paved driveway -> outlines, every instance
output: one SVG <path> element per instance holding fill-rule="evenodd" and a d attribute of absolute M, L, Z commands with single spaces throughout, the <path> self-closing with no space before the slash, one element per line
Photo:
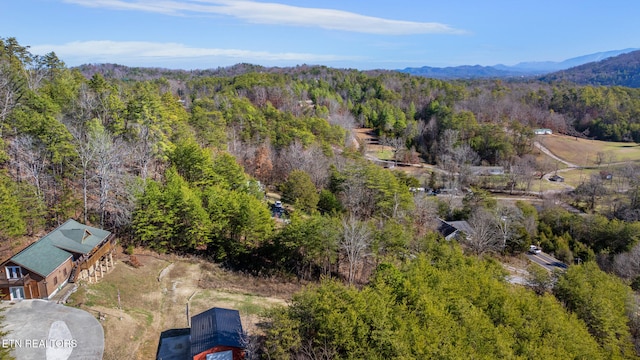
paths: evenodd
<path fill-rule="evenodd" d="M 0 346 L 13 348 L 13 355 L 18 360 L 101 360 L 104 349 L 104 334 L 102 326 L 96 318 L 86 311 L 43 300 L 24 300 L 15 302 L 4 302 L 1 306 L 4 310 L 3 314 L 5 318 L 3 331 L 10 332 L 0 340 Z"/>

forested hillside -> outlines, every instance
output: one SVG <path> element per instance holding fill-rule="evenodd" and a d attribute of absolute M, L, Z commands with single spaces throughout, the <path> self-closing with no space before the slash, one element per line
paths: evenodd
<path fill-rule="evenodd" d="M 485 188 L 491 185 L 471 171 L 475 165 L 500 165 L 506 172 L 500 176 L 502 190 L 530 192 L 531 179 L 555 171 L 545 160 L 534 157 L 534 128 L 547 128 L 571 136 L 640 142 L 640 91 L 631 88 L 552 85 L 535 82 L 448 82 L 385 71 L 367 72 L 322 67 L 264 68 L 244 64 L 214 71 L 190 72 L 89 65 L 71 70 L 53 53 L 38 57 L 12 38 L 0 39 L 0 236 L 6 257 L 40 234 L 71 218 L 115 231 L 125 248 L 144 247 L 157 252 L 195 256 L 258 276 L 284 276 L 315 282 L 327 277 L 349 285 L 329 281 L 300 295 L 289 309 L 276 314 L 266 343 L 278 358 L 325 350 L 339 358 L 400 357 L 454 358 L 468 351 L 484 358 L 542 357 L 631 357 L 639 326 L 629 287 L 612 275 L 602 273 L 594 262 L 638 288 L 640 271 L 637 266 L 640 211 L 639 165 L 630 163 L 624 168 L 623 187 L 610 209 L 598 207 L 604 185 L 596 179 L 575 190 L 577 200 L 588 204 L 589 214 L 572 214 L 552 201 L 536 207 L 526 202 L 498 203 Z M 509 285 L 491 255 L 517 256 L 535 243 L 569 264 L 577 257 L 587 265 L 573 267 L 557 280 L 541 275 L 531 283 L 538 293 Z M 367 144 L 356 142 L 352 129 L 370 127 L 376 139 L 391 149 L 396 162 L 434 164 L 419 178 L 402 171 L 381 167 L 364 155 Z M 459 238 L 460 245 L 440 245 L 439 220 L 466 220 L 478 229 L 475 236 Z M 458 197 L 431 196 L 415 189 L 468 190 Z M 342 331 L 328 324 L 343 324 Z"/>
<path fill-rule="evenodd" d="M 627 84 L 588 82 L 583 87 L 555 81 L 550 85 L 544 82 L 517 80 L 505 80 L 445 81 L 411 76 L 391 71 L 368 71 L 362 72 L 321 67 L 300 66 L 293 68 L 268 68 L 247 64 L 240 64 L 227 68 L 187 72 L 175 70 L 132 68 L 115 65 L 86 65 L 79 68 L 85 76 L 90 77 L 96 74 L 121 81 L 166 79 L 171 90 L 188 100 L 190 92 L 185 88 L 190 82 L 209 77 L 234 77 L 258 72 L 289 80 L 304 81 L 314 77 L 325 81 L 342 99 L 356 118 L 356 125 L 376 126 L 378 121 L 373 122 L 364 116 L 357 105 L 364 102 L 365 108 L 372 105 L 371 98 L 390 102 L 400 109 L 408 120 L 418 120 L 415 130 L 411 121 L 406 122 L 413 132 L 407 135 L 415 137 L 425 132 L 428 124 L 430 131 L 445 131 L 441 123 L 454 115 L 468 111 L 472 112 L 478 125 L 489 123 L 504 123 L 508 128 L 510 120 L 514 120 L 531 128 L 550 128 L 556 132 L 611 141 L 639 141 L 640 133 L 637 117 L 639 92 L 635 89 L 626 88 Z M 416 145 L 429 146 L 429 139 L 411 138 L 404 139 Z M 618 61 L 618 56 L 596 63 L 591 63 L 583 66 L 589 67 Z M 378 92 L 376 82 L 395 95 L 390 98 Z M 366 78 L 360 90 L 351 89 L 351 85 Z M 608 73 L 597 69 L 591 71 L 601 77 Z M 578 79 L 567 78 L 566 80 L 582 84 Z M 439 122 L 429 124 L 429 120 L 436 118 Z M 636 52 L 619 56 L 635 56 Z M 625 73 L 634 73 L 632 69 L 625 69 Z M 609 88 L 597 85 L 615 85 Z M 368 92 L 363 98 L 362 91 Z M 387 125 L 387 133 L 392 129 Z"/>
<path fill-rule="evenodd" d="M 636 88 L 640 88 L 640 51 L 636 51 L 620 55 L 607 59 L 574 67 L 569 69 L 545 75 L 541 80 L 554 82 L 559 81 L 565 81 L 577 84 L 596 86 L 622 86 Z"/>

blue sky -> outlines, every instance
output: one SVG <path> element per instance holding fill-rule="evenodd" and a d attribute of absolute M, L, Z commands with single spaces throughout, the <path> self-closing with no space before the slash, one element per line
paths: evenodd
<path fill-rule="evenodd" d="M 269 66 L 290 66 L 300 64 L 321 64 L 333 67 L 399 69 L 403 67 L 514 64 L 527 61 L 558 61 L 592 53 L 640 46 L 640 27 L 637 22 L 640 2 L 627 0 L 596 1 L 592 0 L 438 0 L 341 0 L 311 1 L 307 0 L 119 0 L 7 0 L 0 9 L 0 38 L 15 37 L 23 45 L 29 45 L 32 53 L 43 54 L 53 51 L 69 66 L 106 62 L 132 66 L 162 67 L 180 69 L 208 69 L 244 62 Z"/>

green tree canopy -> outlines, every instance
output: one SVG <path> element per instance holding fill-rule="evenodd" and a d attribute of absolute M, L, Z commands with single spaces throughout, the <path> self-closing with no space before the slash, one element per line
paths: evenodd
<path fill-rule="evenodd" d="M 303 170 L 293 170 L 289 175 L 286 181 L 282 184 L 281 189 L 284 201 L 295 205 L 299 209 L 308 213 L 315 211 L 319 200 L 319 195 L 316 188 L 309 175 Z"/>
<path fill-rule="evenodd" d="M 602 347 L 615 359 L 630 358 L 635 358 L 635 353 L 631 339 L 628 325 L 629 319 L 626 313 L 632 301 L 632 290 L 617 278 L 600 270 L 595 262 L 588 262 L 578 266 L 572 266 L 559 278 L 554 290 L 557 297 L 573 312 L 584 321 L 589 331 Z"/>
<path fill-rule="evenodd" d="M 26 224 L 24 220 L 26 216 L 26 212 L 21 203 L 18 190 L 14 183 L 5 175 L 0 172 L 0 236 L 3 240 L 25 234 L 26 230 Z"/>
<path fill-rule="evenodd" d="M 600 347 L 581 321 L 563 309 L 562 305 L 550 295 L 539 296 L 527 289 L 513 286 L 507 283 L 502 268 L 495 262 L 465 257 L 456 245 L 430 243 L 428 252 L 400 267 L 387 264 L 380 265 L 369 285 L 360 290 L 329 280 L 295 295 L 289 309 L 273 311 L 271 327 L 267 331 L 265 346 L 268 355 L 291 359 L 303 353 L 321 353 L 337 359 L 455 359 L 584 358 L 601 359 L 610 358 L 609 349 Z"/>

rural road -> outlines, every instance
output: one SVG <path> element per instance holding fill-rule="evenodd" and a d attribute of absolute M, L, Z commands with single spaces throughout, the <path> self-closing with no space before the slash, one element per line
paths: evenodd
<path fill-rule="evenodd" d="M 563 271 L 567 269 L 567 265 L 558 260 L 551 256 L 543 252 L 538 254 L 534 254 L 528 253 L 526 255 L 529 260 L 536 263 L 540 265 L 549 271 L 557 270 L 561 270 Z"/>

